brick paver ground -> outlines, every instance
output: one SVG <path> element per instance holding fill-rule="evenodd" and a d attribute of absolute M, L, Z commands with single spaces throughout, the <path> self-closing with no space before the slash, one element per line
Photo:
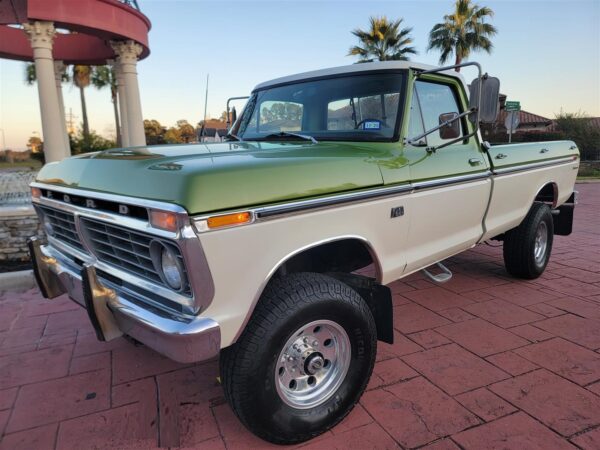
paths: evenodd
<path fill-rule="evenodd" d="M 448 261 L 456 277 L 447 285 L 435 286 L 418 274 L 393 283 L 396 344 L 380 344 L 375 372 L 359 405 L 341 425 L 303 446 L 326 449 L 408 448 L 449 449 L 541 449 L 600 449 L 600 184 L 577 185 L 581 194 L 573 236 L 556 238 L 552 259 L 543 277 L 533 281 L 512 280 L 503 269 L 501 248 L 481 245 Z M 162 446 L 210 449 L 272 447 L 246 431 L 225 402 L 218 380 L 217 361 L 191 365 L 178 364 L 121 338 L 108 344 L 97 342 L 84 311 L 66 298 L 46 301 L 34 290 L 23 293 L 5 293 L 0 296 L 0 449 L 73 449 L 96 448 L 142 449 Z"/>

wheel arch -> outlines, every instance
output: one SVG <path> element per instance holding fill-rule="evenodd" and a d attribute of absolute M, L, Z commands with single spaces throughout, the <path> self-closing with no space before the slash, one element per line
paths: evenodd
<path fill-rule="evenodd" d="M 231 343 L 235 343 L 245 328 L 257 305 L 266 287 L 272 279 L 282 272 L 282 268 L 285 268 L 287 264 L 295 259 L 308 254 L 331 244 L 348 244 L 358 246 L 368 253 L 375 270 L 375 279 L 377 283 L 381 283 L 382 279 L 382 268 L 380 260 L 373 246 L 369 240 L 362 236 L 358 235 L 340 235 L 313 242 L 305 245 L 287 254 L 278 261 L 271 269 L 266 276 L 253 298 L 243 322 Z M 299 271 L 294 269 L 291 273 Z"/>
<path fill-rule="evenodd" d="M 557 207 L 559 197 L 559 193 L 558 184 L 554 181 L 546 181 L 544 185 L 539 188 L 534 198 L 533 202 L 543 202 L 549 204 L 553 210 Z"/>

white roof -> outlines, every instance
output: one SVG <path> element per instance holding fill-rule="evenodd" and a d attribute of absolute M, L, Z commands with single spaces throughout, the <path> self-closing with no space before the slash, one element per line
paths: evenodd
<path fill-rule="evenodd" d="M 438 68 L 435 66 L 409 61 L 376 61 L 378 62 L 362 63 L 335 67 L 301 73 L 274 79 L 258 84 L 255 89 L 260 89 L 275 85 L 309 79 L 340 74 L 357 73 L 376 70 L 405 69 L 414 68 L 412 69 L 427 70 Z M 464 83 L 462 75 L 452 70 L 442 72 L 446 75 L 457 77 Z"/>

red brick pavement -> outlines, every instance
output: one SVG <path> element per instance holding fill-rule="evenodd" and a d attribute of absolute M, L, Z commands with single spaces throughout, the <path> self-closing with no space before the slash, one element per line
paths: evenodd
<path fill-rule="evenodd" d="M 474 448 L 557 449 L 567 448 L 600 449 L 600 184 L 577 185 L 582 197 L 576 213 L 575 233 L 569 237 L 557 237 L 549 269 L 536 281 L 511 280 L 502 266 L 501 248 L 481 245 L 448 261 L 456 276 L 448 285 L 435 286 L 418 274 L 393 283 L 396 344 L 380 344 L 375 372 L 359 405 L 341 425 L 303 446 L 316 449 L 414 448 L 443 449 Z M 0 449 L 62 449 L 107 448 L 144 449 L 165 446 L 205 449 L 274 447 L 246 432 L 225 402 L 217 378 L 217 361 L 191 365 L 177 364 L 145 348 L 121 339 L 108 343 L 97 342 L 83 310 L 65 298 L 47 302 L 34 290 L 23 293 L 3 293 L 0 300 Z"/>

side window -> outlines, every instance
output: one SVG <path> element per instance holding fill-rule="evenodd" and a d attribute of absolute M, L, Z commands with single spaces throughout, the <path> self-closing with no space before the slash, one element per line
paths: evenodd
<path fill-rule="evenodd" d="M 302 127 L 303 105 L 299 103 L 280 101 L 265 101 L 260 104 L 260 117 L 257 131 L 261 132 L 300 131 Z"/>
<path fill-rule="evenodd" d="M 448 113 L 460 113 L 460 109 L 456 97 L 452 88 L 448 85 L 421 81 L 416 81 L 415 86 L 419 101 L 425 129 L 428 130 L 439 125 L 440 115 Z M 436 146 L 452 139 L 441 139 L 439 132 L 433 132 L 427 136 L 427 144 L 431 146 Z"/>
<path fill-rule="evenodd" d="M 421 110 L 417 91 L 415 86 L 413 89 L 413 93 L 409 115 L 409 119 L 408 138 L 412 139 L 423 134 L 425 132 L 425 128 L 423 122 L 423 118 Z M 419 144 L 426 144 L 428 135 L 420 140 Z"/>

